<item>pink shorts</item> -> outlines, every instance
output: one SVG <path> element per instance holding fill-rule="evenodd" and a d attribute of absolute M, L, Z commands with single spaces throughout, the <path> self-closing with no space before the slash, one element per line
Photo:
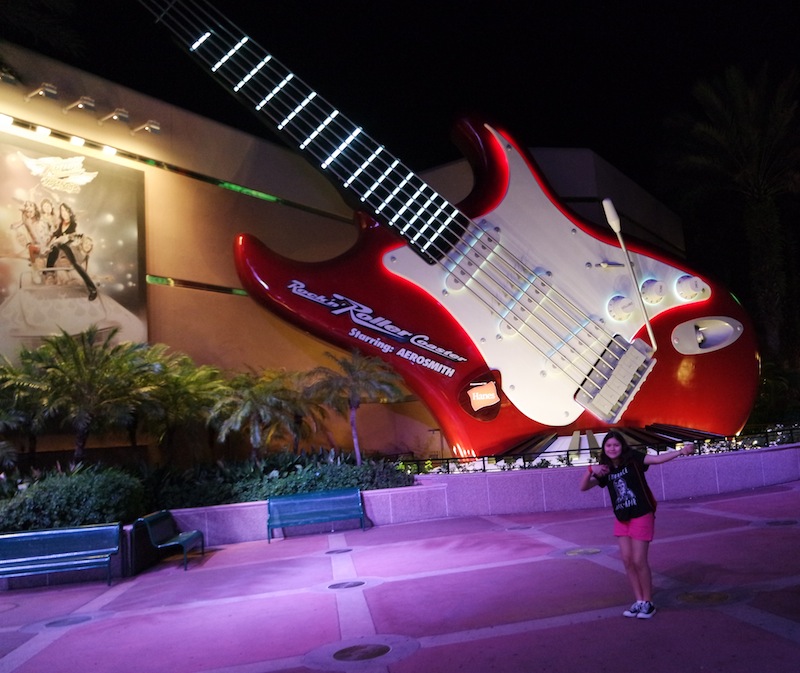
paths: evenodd
<path fill-rule="evenodd" d="M 642 541 L 652 541 L 654 536 L 654 530 L 655 514 L 651 512 L 645 515 L 634 518 L 626 522 L 622 522 L 616 519 L 614 525 L 614 537 L 628 537 Z"/>

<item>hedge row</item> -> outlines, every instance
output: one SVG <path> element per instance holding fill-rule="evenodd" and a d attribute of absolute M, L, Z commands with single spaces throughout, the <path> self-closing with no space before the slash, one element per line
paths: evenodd
<path fill-rule="evenodd" d="M 114 468 L 95 466 L 89 468 L 79 467 L 68 473 L 52 472 L 39 476 L 22 490 L 0 502 L 0 532 L 63 527 L 117 521 L 129 523 L 150 511 L 264 500 L 270 496 L 351 487 L 369 490 L 413 485 L 414 478 L 388 461 L 367 461 L 358 466 L 335 460 L 299 458 L 290 454 L 274 463 L 253 462 L 199 466 L 181 472 L 167 468 L 144 468 L 137 474 Z"/>

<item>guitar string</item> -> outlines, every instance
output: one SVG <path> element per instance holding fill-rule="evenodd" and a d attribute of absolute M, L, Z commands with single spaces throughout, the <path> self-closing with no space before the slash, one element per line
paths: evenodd
<path fill-rule="evenodd" d="M 484 289 L 489 296 L 495 298 L 499 305 L 503 305 L 502 301 L 495 296 L 497 292 L 507 295 L 512 301 L 517 300 L 522 296 L 527 297 L 529 302 L 550 315 L 551 319 L 558 323 L 567 332 L 568 336 L 559 335 L 551 323 L 543 320 L 532 313 L 537 309 L 531 309 L 521 308 L 522 313 L 527 311 L 530 317 L 534 317 L 540 320 L 541 324 L 555 336 L 559 343 L 549 342 L 548 338 L 544 336 L 527 322 L 528 320 L 515 314 L 513 309 L 508 309 L 507 304 L 505 308 L 509 310 L 509 314 L 521 321 L 522 327 L 532 331 L 538 338 L 548 344 L 551 353 L 544 353 L 539 345 L 530 342 L 530 338 L 525 338 L 545 357 L 552 362 L 553 357 L 552 352 L 558 353 L 561 361 L 566 362 L 575 367 L 575 358 L 571 362 L 560 350 L 566 347 L 572 355 L 576 355 L 583 360 L 590 368 L 595 370 L 602 378 L 607 378 L 604 373 L 596 369 L 596 363 L 607 355 L 614 357 L 619 357 L 609 348 L 616 338 L 609 333 L 606 333 L 606 339 L 607 345 L 605 345 L 599 340 L 597 336 L 592 334 L 586 325 L 580 327 L 580 320 L 578 323 L 579 330 L 585 330 L 593 342 L 597 343 L 601 347 L 605 349 L 600 353 L 593 350 L 594 346 L 586 342 L 580 331 L 576 332 L 575 328 L 564 323 L 562 318 L 553 314 L 553 311 L 545 306 L 543 302 L 548 302 L 553 305 L 554 309 L 561 313 L 570 320 L 574 321 L 575 317 L 568 312 L 565 308 L 552 299 L 551 295 L 557 292 L 550 282 L 533 273 L 526 276 L 525 272 L 514 269 L 515 265 L 522 267 L 521 261 L 508 253 L 504 246 L 499 247 L 507 253 L 505 257 L 500 256 L 502 263 L 510 269 L 513 277 L 509 277 L 507 273 L 491 260 L 488 255 L 493 253 L 497 255 L 496 248 L 490 249 L 488 254 L 485 255 L 476 251 L 476 248 L 467 244 L 468 251 L 472 251 L 476 257 L 480 260 L 479 267 L 490 266 L 494 268 L 500 275 L 505 277 L 506 283 L 515 287 L 513 292 L 504 287 L 502 281 L 491 278 L 491 274 L 487 274 L 492 282 L 497 286 L 497 290 L 484 287 Z M 315 122 L 323 121 L 321 115 L 325 115 L 326 120 L 330 112 L 322 110 L 324 109 L 315 103 L 312 105 L 307 97 L 311 95 L 317 96 L 309 87 L 307 92 L 302 90 L 293 83 L 284 82 L 285 93 L 295 92 L 296 100 L 300 100 L 300 95 L 304 96 L 305 105 L 292 107 L 295 101 L 288 107 L 281 111 L 278 106 L 282 104 L 282 100 L 280 96 L 273 96 L 270 102 L 270 109 L 274 109 L 277 114 L 270 115 L 275 125 L 278 125 L 278 119 L 294 121 L 298 125 L 305 121 L 304 116 L 299 113 L 307 114 L 313 110 L 320 111 L 319 119 L 314 120 Z M 262 60 L 267 52 L 256 53 L 248 44 L 244 45 L 239 43 L 235 34 L 228 31 L 230 39 L 235 41 L 231 44 L 239 44 L 240 49 L 234 53 L 229 51 L 227 60 L 230 61 L 231 56 L 242 56 L 248 53 L 253 59 L 253 65 L 263 62 Z M 271 62 L 271 67 L 257 70 L 249 70 L 250 76 L 243 74 L 242 79 L 247 78 L 247 83 L 259 77 L 267 77 L 272 71 L 277 72 L 276 67 L 282 65 L 274 57 Z M 437 243 L 436 248 L 442 255 L 442 256 L 453 264 L 453 269 L 449 269 L 445 266 L 445 271 L 453 272 L 456 269 L 460 269 L 463 262 L 453 258 L 451 255 L 451 249 L 441 249 Z M 531 287 L 534 287 L 537 282 L 544 287 L 535 290 L 541 297 L 540 301 L 532 298 L 525 288 L 520 287 L 517 278 L 524 278 L 529 282 Z M 306 137 L 312 133 L 316 125 L 303 130 L 306 135 L 296 133 L 299 129 L 289 129 L 284 126 L 283 130 L 295 139 Z M 487 305 L 487 308 L 502 321 L 508 321 L 510 318 L 501 315 L 496 308 L 492 306 L 484 297 L 477 295 L 474 289 L 472 290 L 477 296 L 478 300 Z M 579 341 L 583 347 L 588 350 L 592 350 L 595 358 L 595 361 L 590 361 L 585 358 L 582 352 L 576 349 L 573 340 Z M 224 73 L 228 72 L 223 68 L 229 64 L 224 62 L 222 68 L 215 68 L 215 75 L 221 79 L 227 80 L 228 84 L 232 84 L 236 78 L 232 78 Z M 421 180 L 417 178 L 423 189 L 427 187 L 439 199 L 450 208 L 455 210 L 455 206 L 451 205 Z M 574 382 L 580 388 L 584 388 L 584 381 L 575 379 L 571 374 L 563 365 L 559 365 L 564 371 Z M 558 293 L 562 300 L 570 305 L 574 312 L 578 314 L 583 313 L 582 310 L 567 299 Z M 590 317 L 583 314 L 586 323 L 594 326 L 596 331 L 604 331 L 602 327 L 598 326 Z M 181 3 L 173 3 L 173 7 L 167 8 L 166 12 L 174 14 L 180 14 L 179 7 Z M 357 142 L 352 143 L 352 149 L 356 151 L 362 144 L 369 153 L 370 149 L 361 139 Z M 223 21 L 225 20 L 218 16 L 215 21 L 211 16 L 212 24 L 217 24 L 218 27 L 224 28 Z M 338 127 L 342 133 L 351 133 L 348 129 L 337 122 Z M 197 22 L 193 15 L 185 15 L 190 25 L 193 19 L 196 24 Z M 176 34 L 180 34 L 180 27 L 177 23 L 172 29 Z M 348 171 L 346 174 L 347 179 L 352 181 L 353 175 L 353 171 Z M 585 390 L 584 392 L 592 398 L 596 392 Z M 186 37 L 194 40 L 197 36 L 187 32 Z M 590 373 L 580 372 L 582 377 L 586 378 Z M 406 203 L 410 203 L 414 201 L 414 197 L 410 197 Z M 619 347 L 624 350 L 627 345 L 626 341 L 625 345 L 619 344 Z M 594 387 L 597 387 L 597 382 L 590 381 Z M 240 90 L 239 95 L 245 96 L 245 92 Z M 342 175 L 340 174 L 336 176 L 343 182 Z M 470 230 L 466 229 L 465 234 L 471 234 Z M 360 159 L 364 160 L 367 156 L 361 155 Z M 378 144 L 373 142 L 375 148 L 380 147 Z M 383 165 L 387 168 L 391 167 L 388 163 Z M 201 54 L 197 53 L 194 55 L 201 58 Z M 144 0 L 140 0 L 143 4 L 147 4 Z M 366 183 L 360 183 L 366 188 Z M 331 106 L 330 111 L 336 110 Z M 298 77 L 295 81 L 301 82 Z M 160 13 L 152 12 L 158 16 Z M 279 78 L 283 73 L 278 73 Z M 308 152 L 313 155 L 313 150 Z M 165 16 L 161 14 L 161 20 Z M 288 75 L 291 72 L 286 69 Z M 330 172 L 336 174 L 335 170 Z M 198 28 L 202 25 L 198 23 Z M 210 60 L 207 65 L 211 65 Z M 468 218 L 463 218 L 468 222 Z M 579 371 L 581 367 L 576 367 Z M 607 360 L 604 364 L 608 365 Z M 237 82 L 241 82 L 240 78 Z M 266 111 L 262 108 L 262 112 Z M 334 124 L 330 124 L 331 128 Z"/>

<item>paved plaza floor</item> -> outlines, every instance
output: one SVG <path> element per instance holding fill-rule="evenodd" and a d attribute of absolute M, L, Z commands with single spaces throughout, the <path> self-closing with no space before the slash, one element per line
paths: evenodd
<path fill-rule="evenodd" d="M 624 618 L 621 612 L 632 600 L 613 536 L 610 510 L 592 510 L 447 519 L 247 543 L 210 548 L 204 557 L 193 555 L 187 572 L 176 556 L 134 577 L 114 580 L 113 586 L 94 582 L 0 592 L 0 673 L 149 673 L 309 673 L 321 671 L 413 673 L 563 672 L 738 673 L 797 671 L 800 664 L 800 481 L 751 491 L 660 504 L 651 554 L 658 612 L 651 620 Z"/>

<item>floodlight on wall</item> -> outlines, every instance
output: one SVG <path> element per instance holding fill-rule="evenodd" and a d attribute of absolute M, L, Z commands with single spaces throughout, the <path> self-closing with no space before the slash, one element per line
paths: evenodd
<path fill-rule="evenodd" d="M 35 89 L 25 96 L 25 100 L 29 101 L 33 98 L 38 96 L 50 98 L 58 98 L 58 91 L 56 86 L 50 83 L 43 82 L 39 87 Z"/>
<path fill-rule="evenodd" d="M 140 131 L 145 131 L 149 133 L 155 134 L 159 134 L 161 131 L 160 124 L 158 121 L 150 119 L 145 123 L 131 130 L 131 135 L 135 134 Z"/>
<path fill-rule="evenodd" d="M 129 114 L 127 110 L 123 108 L 116 108 L 116 109 L 104 116 L 99 119 L 98 123 L 102 124 L 104 122 L 109 120 L 125 122 L 129 121 Z"/>
<path fill-rule="evenodd" d="M 63 112 L 67 113 L 71 110 L 75 109 L 91 111 L 95 109 L 95 100 L 88 96 L 81 96 L 81 97 L 63 108 Z"/>
<path fill-rule="evenodd" d="M 15 85 L 19 83 L 19 76 L 9 67 L 3 64 L 0 64 L 0 81 L 8 84 Z"/>

